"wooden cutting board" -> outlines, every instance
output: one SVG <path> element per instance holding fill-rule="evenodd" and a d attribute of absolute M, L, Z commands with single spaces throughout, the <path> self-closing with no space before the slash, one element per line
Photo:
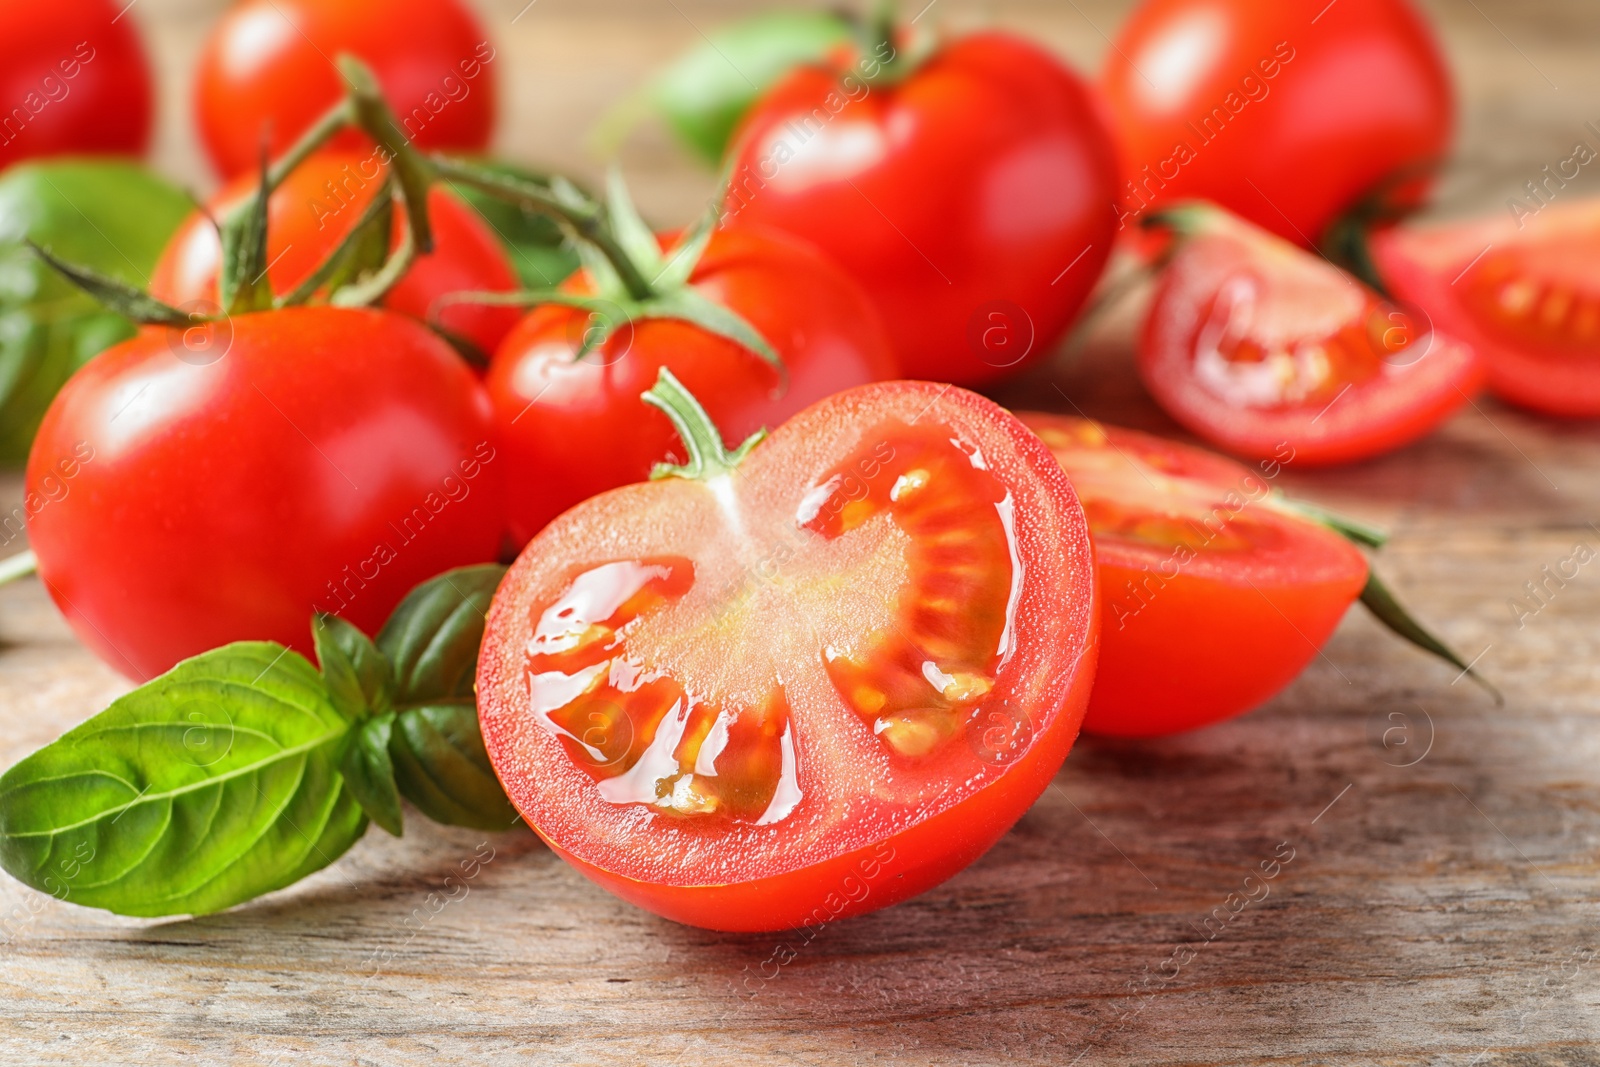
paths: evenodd
<path fill-rule="evenodd" d="M 1289 490 L 1392 529 L 1379 566 L 1408 602 L 1506 690 L 1504 709 L 1354 612 L 1301 679 L 1259 712 L 1211 730 L 1149 744 L 1081 741 L 1055 783 L 1009 836 L 971 869 L 913 902 L 804 936 L 728 936 L 672 926 L 596 891 L 524 833 L 489 837 L 413 820 L 402 841 L 374 832 L 331 868 L 288 890 L 222 915 L 168 922 L 131 921 L 65 905 L 0 879 L 0 1063 L 549 1064 L 1600 1064 L 1600 870 L 1600 564 L 1591 564 L 1522 626 L 1508 602 L 1578 544 L 1600 546 L 1600 426 L 1537 420 L 1484 399 L 1422 445 L 1348 471 L 1285 475 Z M 1567 158 L 1586 121 L 1600 118 L 1600 25 L 1591 0 L 1435 0 L 1464 101 L 1461 149 L 1441 192 L 1441 212 L 1496 211 L 1546 164 Z M 749 4 L 730 0 L 497 0 L 484 6 L 509 100 L 501 147 L 514 156 L 593 176 L 583 136 L 653 65 Z M 105 705 L 126 685 L 78 647 L 32 580 L 0 592 L 0 765 L 8 765 Z M 1140 393 L 1128 367 L 1129 322 L 1104 327 L 1085 352 L 1005 389 L 1004 400 L 1177 433 Z M 184 123 L 189 65 L 217 2 L 144 0 L 135 8 L 163 72 L 164 120 L 156 158 L 172 175 L 206 185 Z M 987 19 L 1036 34 L 1089 69 L 1128 5 L 1114 0 L 988 4 L 943 0 L 927 17 L 969 26 Z M 646 129 L 623 152 L 642 204 L 664 222 L 685 220 L 710 192 L 710 181 Z M 1220 922 L 1247 872 L 1273 857 L 1283 861 L 1268 896 Z M 19 500 L 18 477 L 0 477 L 0 505 Z M 1563 196 L 1600 192 L 1588 173 Z"/>

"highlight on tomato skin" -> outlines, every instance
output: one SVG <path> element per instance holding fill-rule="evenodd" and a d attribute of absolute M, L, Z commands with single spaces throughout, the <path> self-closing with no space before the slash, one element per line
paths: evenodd
<path fill-rule="evenodd" d="M 894 381 L 852 389 L 808 407 L 754 448 L 737 468 L 702 479 L 671 477 L 611 490 L 559 516 L 526 547 L 495 596 L 484 637 L 477 686 L 484 741 L 502 784 L 530 827 L 586 876 L 622 898 L 678 922 L 726 930 L 780 930 L 872 911 L 923 891 L 964 868 L 1002 836 L 1050 783 L 1076 736 L 1092 685 L 1099 614 L 1088 526 L 1067 477 L 1035 436 L 991 401 L 949 386 Z"/>
<path fill-rule="evenodd" d="M 1087 733 L 1126 737 L 1155 737 L 1200 727 L 1250 711 L 1289 684 L 1318 653 L 1366 582 L 1369 564 L 1345 538 L 1274 503 L 1272 483 L 1283 465 L 1272 460 L 1251 468 L 1198 449 L 1134 431 L 1067 416 L 1021 411 L 1018 417 L 1041 437 L 1070 477 L 1084 507 L 1093 536 L 1101 584 L 1101 649 L 1084 729 Z"/>
<path fill-rule="evenodd" d="M 1402 297 L 1425 307 L 1437 322 L 1474 346 L 1483 358 L 1490 389 L 1502 399 L 1536 411 L 1564 417 L 1600 416 L 1600 210 L 1600 198 L 1560 201 L 1470 221 L 1390 228 L 1371 236 L 1371 251 L 1385 284 Z"/>
<path fill-rule="evenodd" d="M 1344 463 L 1379 456 L 1425 436 L 1470 400 L 1483 384 L 1483 367 L 1475 352 L 1414 306 L 1393 304 L 1341 269 L 1209 204 L 1195 203 L 1173 208 L 1155 219 L 1175 231 L 1175 239 L 1138 343 L 1137 364 L 1145 387 L 1168 414 L 1208 442 L 1244 459 L 1269 459 L 1287 447 L 1304 467 Z"/>

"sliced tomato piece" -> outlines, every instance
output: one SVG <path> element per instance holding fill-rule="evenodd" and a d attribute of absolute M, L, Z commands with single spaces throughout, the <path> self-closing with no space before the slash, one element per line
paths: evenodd
<path fill-rule="evenodd" d="M 1600 416 L 1600 199 L 1557 201 L 1521 218 L 1506 214 L 1465 223 L 1389 229 L 1374 236 L 1371 247 L 1380 273 L 1392 292 L 1425 308 L 1435 321 L 1475 347 L 1485 362 L 1490 388 L 1505 400 L 1548 414 L 1582 417 Z"/>
<path fill-rule="evenodd" d="M 1149 737 L 1195 728 L 1239 714 L 1261 704 L 1293 680 L 1320 649 L 1363 588 L 1369 571 L 1365 557 L 1342 536 L 1279 505 L 1263 474 L 1208 452 L 1132 431 L 1065 416 L 1027 412 L 1018 416 L 1042 438 L 1070 477 L 1087 514 L 1094 540 L 1101 584 L 1101 651 L 1084 730 L 1105 735 Z"/>
<path fill-rule="evenodd" d="M 901 382 L 855 388 L 807 408 L 743 457 L 726 455 L 699 406 L 702 434 L 689 438 L 698 471 L 609 491 L 563 514 L 531 541 L 504 581 L 489 614 L 477 686 L 485 743 L 502 782 L 529 826 L 590 878 L 635 904 L 684 923 L 729 930 L 785 929 L 876 909 L 924 890 L 963 868 L 997 840 L 1050 783 L 1078 732 L 1092 679 L 1098 610 L 1088 527 L 1069 482 L 1046 448 L 1012 416 L 979 396 L 946 386 Z"/>
<path fill-rule="evenodd" d="M 1349 274 L 1283 240 L 1208 205 L 1195 204 L 1168 212 L 1178 237 L 1157 290 L 1141 340 L 1137 362 L 1146 387 L 1169 414 L 1199 436 L 1231 453 L 1253 459 L 1292 456 L 1299 465 L 1345 463 L 1385 453 L 1425 435 L 1470 399 L 1482 384 L 1481 366 L 1472 349 L 1433 327 L 1426 317 L 1388 302 Z"/>

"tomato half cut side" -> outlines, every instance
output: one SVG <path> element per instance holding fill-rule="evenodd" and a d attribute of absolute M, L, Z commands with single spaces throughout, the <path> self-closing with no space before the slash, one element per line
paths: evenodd
<path fill-rule="evenodd" d="M 1180 233 L 1155 295 L 1139 346 L 1138 363 L 1146 388 L 1171 416 L 1208 442 L 1247 459 L 1291 457 L 1302 466 L 1352 462 L 1385 453 L 1426 435 L 1469 400 L 1482 383 L 1482 365 L 1471 348 L 1438 329 L 1414 309 L 1392 304 L 1345 272 L 1256 227 L 1206 205 L 1187 205 L 1168 214 Z"/>
<path fill-rule="evenodd" d="M 1442 325 L 1475 347 L 1484 359 L 1490 388 L 1503 399 L 1548 414 L 1575 417 L 1600 416 L 1600 198 L 1549 204 L 1519 218 L 1505 216 L 1440 226 L 1395 228 L 1375 235 L 1371 249 L 1385 283 L 1399 295 L 1422 306 Z"/>
<path fill-rule="evenodd" d="M 1159 736 L 1202 726 L 1251 710 L 1289 684 L 1318 652 L 1367 581 L 1366 558 L 1343 537 L 1278 505 L 1264 474 L 1210 453 L 1138 432 L 1059 415 L 1025 412 L 1018 416 L 1041 437 L 1069 475 L 1085 509 L 1094 539 L 1103 595 L 1099 664 L 1084 731 L 1123 737 Z"/>
<path fill-rule="evenodd" d="M 1092 679 L 1097 607 L 1088 528 L 1068 480 L 1039 440 L 992 402 L 948 386 L 900 382 L 861 387 L 817 403 L 783 425 L 732 469 L 701 479 L 673 477 L 612 490 L 561 515 L 530 543 L 508 574 L 490 611 L 477 681 L 484 740 L 503 785 L 529 825 L 587 876 L 629 901 L 679 922 L 727 930 L 777 930 L 873 910 L 920 892 L 955 873 L 991 846 L 1045 789 L 1077 735 Z"/>

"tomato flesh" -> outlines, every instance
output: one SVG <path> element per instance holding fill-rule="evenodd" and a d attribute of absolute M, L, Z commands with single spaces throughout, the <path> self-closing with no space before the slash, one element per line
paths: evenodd
<path fill-rule="evenodd" d="M 479 666 L 480 719 L 496 771 L 530 826 L 588 875 L 624 897 L 678 921 L 726 929 L 781 929 L 807 920 L 847 870 L 869 857 L 887 873 L 842 915 L 884 906 L 946 878 L 997 840 L 1048 783 L 1074 739 L 1093 671 L 1094 579 L 1085 523 L 1070 486 L 1046 450 L 1011 417 L 975 395 L 917 382 L 857 388 L 813 406 L 779 429 L 732 474 L 704 482 L 675 478 L 616 489 L 562 515 L 526 548 L 495 598 Z"/>
<path fill-rule="evenodd" d="M 1284 688 L 1317 653 L 1364 585 L 1368 568 L 1363 555 L 1342 537 L 1275 504 L 1264 474 L 1206 452 L 1136 432 L 1060 415 L 1020 413 L 1022 420 L 1041 437 L 1071 478 L 1083 504 L 1093 535 L 1103 592 L 1100 663 L 1083 729 L 1096 734 L 1135 737 L 1157 736 L 1203 726 L 1250 710 Z"/>
<path fill-rule="evenodd" d="M 1428 433 L 1470 399 L 1482 381 L 1481 366 L 1473 351 L 1410 310 L 1388 303 L 1348 274 L 1250 225 L 1209 208 L 1193 206 L 1191 232 L 1181 237 L 1161 280 L 1140 341 L 1138 364 L 1145 386 L 1168 413 L 1207 441 L 1248 459 L 1272 458 L 1307 465 L 1347 462 L 1382 454 Z"/>
<path fill-rule="evenodd" d="M 521 317 L 519 309 L 466 303 L 443 304 L 441 298 L 460 291 L 513 291 L 520 286 L 504 249 L 474 211 L 440 186 L 428 194 L 435 250 L 419 257 L 384 299 L 383 306 L 422 321 L 433 321 L 475 345 L 486 356 L 491 355 Z M 357 152 L 330 149 L 317 153 L 288 175 L 268 200 L 268 278 L 276 295 L 285 295 L 306 279 L 351 231 L 383 183 L 387 167 L 378 151 Z M 196 211 L 172 237 L 152 273 L 150 290 L 157 298 L 188 310 L 217 307 L 222 249 L 212 218 L 220 218 L 255 192 L 257 180 L 246 175 L 232 182 L 208 203 L 208 216 Z M 397 213 L 391 245 L 399 244 L 405 220 Z"/>
<path fill-rule="evenodd" d="M 1600 416 L 1600 285 L 1596 282 L 1600 253 L 1600 199 L 1549 203 L 1531 217 L 1516 219 L 1500 216 L 1473 222 L 1388 230 L 1373 237 L 1373 254 L 1388 285 L 1401 295 L 1426 308 L 1434 319 L 1472 344 L 1484 359 L 1490 388 L 1503 399 L 1549 414 L 1576 417 Z"/>

